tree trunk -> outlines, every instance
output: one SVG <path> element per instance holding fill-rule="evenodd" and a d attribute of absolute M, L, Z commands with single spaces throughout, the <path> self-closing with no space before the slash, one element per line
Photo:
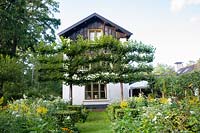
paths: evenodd
<path fill-rule="evenodd" d="M 3 95 L 3 81 L 1 81 L 0 84 L 0 99 Z"/>
<path fill-rule="evenodd" d="M 121 94 L 121 101 L 123 101 L 123 96 L 124 98 L 123 91 L 123 84 L 124 83 L 120 82 Z"/>
<path fill-rule="evenodd" d="M 72 84 L 70 84 L 69 87 L 69 98 L 70 102 L 69 100 L 70 104 L 71 105 L 72 105 L 72 101 L 73 99 L 72 100 L 73 95 L 72 90 Z"/>
<path fill-rule="evenodd" d="M 16 55 L 16 51 L 18 40 L 17 42 L 17 37 L 14 37 L 13 42 L 11 45 L 12 45 L 11 48 L 10 52 L 10 56 L 13 57 Z"/>

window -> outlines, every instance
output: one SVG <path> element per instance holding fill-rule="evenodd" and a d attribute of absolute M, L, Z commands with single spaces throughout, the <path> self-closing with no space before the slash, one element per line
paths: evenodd
<path fill-rule="evenodd" d="M 96 36 L 96 38 L 100 38 L 101 35 L 102 37 L 102 30 L 100 29 L 89 29 L 89 39 L 94 41 Z"/>
<path fill-rule="evenodd" d="M 106 84 L 91 83 L 91 84 L 86 85 L 85 88 L 85 98 L 86 100 L 97 99 L 106 99 L 107 97 Z"/>

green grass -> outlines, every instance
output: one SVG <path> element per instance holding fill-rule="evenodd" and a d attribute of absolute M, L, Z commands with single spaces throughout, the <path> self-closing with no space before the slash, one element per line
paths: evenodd
<path fill-rule="evenodd" d="M 112 133 L 111 129 L 111 125 L 110 120 L 109 120 L 107 115 L 106 112 L 90 112 L 88 117 L 85 123 L 77 123 L 76 125 L 78 128 L 80 132 L 81 133 Z"/>

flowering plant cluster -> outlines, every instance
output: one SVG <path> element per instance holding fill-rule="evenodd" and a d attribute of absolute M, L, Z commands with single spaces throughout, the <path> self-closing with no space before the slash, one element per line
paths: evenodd
<path fill-rule="evenodd" d="M 26 132 L 74 132 L 75 127 L 68 127 L 68 125 L 62 125 L 62 126 L 57 122 L 59 121 L 55 113 L 60 110 L 65 110 L 68 105 L 68 103 L 63 100 L 59 97 L 56 97 L 52 100 L 46 100 L 39 98 L 34 99 L 32 98 L 27 98 L 25 95 L 24 98 L 11 102 L 9 102 L 7 106 L 2 106 L 3 100 L 3 98 L 0 98 L 0 127 L 0 132 L 4 132 L 8 133 L 15 132 L 17 133 Z"/>
<path fill-rule="evenodd" d="M 172 132 L 195 132 L 200 131 L 200 102 L 198 98 L 198 97 L 193 96 L 189 97 L 186 97 L 180 100 L 173 100 L 176 98 L 160 98 L 158 99 L 150 97 L 146 98 L 140 96 L 138 97 L 134 97 L 129 100 L 128 99 L 128 104 L 131 103 L 131 104 L 135 103 L 134 110 L 134 111 L 138 113 L 132 113 L 133 111 L 130 107 L 123 109 L 123 115 L 122 117 L 118 117 L 115 119 L 113 119 L 112 126 L 113 130 L 117 133 L 138 132 Z"/>

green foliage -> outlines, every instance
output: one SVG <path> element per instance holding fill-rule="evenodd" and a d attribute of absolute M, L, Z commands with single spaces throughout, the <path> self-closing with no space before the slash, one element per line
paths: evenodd
<path fill-rule="evenodd" d="M 61 39 L 62 43 L 60 44 L 54 44 L 46 46 L 42 43 L 37 49 L 39 55 L 38 60 L 40 61 L 40 65 L 37 70 L 42 74 L 48 73 L 48 76 L 40 76 L 40 80 L 56 80 L 60 79 L 65 81 L 67 85 L 72 84 L 77 85 L 86 84 L 92 82 L 117 82 L 121 81 L 125 82 L 129 82 L 130 80 L 139 79 L 143 76 L 144 79 L 147 75 L 146 73 L 152 71 L 152 66 L 147 63 L 153 62 L 153 56 L 155 49 L 151 46 L 145 45 L 141 43 L 131 41 L 126 44 L 122 44 L 111 36 L 104 36 L 94 41 L 84 40 L 81 36 L 75 41 L 71 41 L 67 39 Z M 65 56 L 62 62 L 62 52 Z M 64 63 L 64 67 L 60 64 Z M 135 66 L 134 63 L 138 63 Z"/>
<path fill-rule="evenodd" d="M 190 96 L 195 95 L 195 91 L 199 89 L 200 87 L 200 72 L 198 71 L 196 71 L 194 72 L 181 75 L 177 75 L 171 76 L 173 75 L 167 76 L 162 76 L 155 78 L 154 90 L 158 91 L 162 91 L 164 92 L 166 96 L 173 96 L 181 98 L 186 96 Z"/>
<path fill-rule="evenodd" d="M 138 110 L 131 108 L 128 108 L 124 109 L 116 109 L 115 112 L 115 118 L 118 119 L 122 119 L 125 115 L 125 113 L 129 112 L 130 116 L 131 117 L 135 118 L 139 113 L 138 114 Z"/>
<path fill-rule="evenodd" d="M 24 99 L 22 99 L 11 102 L 6 106 L 1 107 L 1 102 L 0 105 L 0 132 L 5 133 L 3 132 L 10 133 L 15 132 L 19 133 L 24 132 L 61 132 L 65 131 L 78 132 L 78 128 L 74 124 L 80 121 L 86 120 L 86 112 L 88 116 L 88 111 L 82 106 L 69 106 L 68 108 L 68 103 L 67 103 L 62 99 L 59 97 L 54 97 L 48 98 L 52 100 L 44 100 L 41 98 L 28 98 L 24 95 Z M 1 98 L 1 100 L 3 103 L 3 98 Z"/>
<path fill-rule="evenodd" d="M 85 122 L 88 116 L 89 112 L 83 105 L 68 105 L 66 108 L 67 110 L 72 111 L 77 111 L 78 120 L 76 121 L 80 121 Z"/>
<path fill-rule="evenodd" d="M 138 96 L 140 97 L 132 97 L 128 100 L 129 108 L 132 104 L 133 108 L 134 106 L 137 107 L 147 106 L 147 100 L 144 96 L 140 95 Z"/>
<path fill-rule="evenodd" d="M 95 40 L 96 41 L 84 40 L 80 35 L 77 40 L 73 41 L 67 39 L 61 38 L 61 44 L 57 44 L 55 43 L 47 46 L 42 43 L 36 48 L 38 61 L 39 61 L 37 68 L 39 75 L 39 80 L 44 81 L 61 80 L 65 82 L 65 84 L 70 86 L 70 91 L 72 91 L 72 85 L 84 85 L 93 82 L 105 83 L 112 82 L 118 82 L 129 83 L 127 82 L 148 78 L 148 73 L 152 71 L 152 66 L 149 64 L 153 61 L 155 49 L 151 46 L 136 42 L 131 41 L 123 44 L 118 40 L 110 36 L 103 36 Z M 64 58 L 62 57 L 64 53 Z"/>
<path fill-rule="evenodd" d="M 62 127 L 73 127 L 76 121 L 77 123 L 79 120 L 79 116 L 77 111 L 60 110 L 58 111 L 57 112 L 56 110 L 55 115 L 57 119 L 57 123 Z"/>
<path fill-rule="evenodd" d="M 12 58 L 9 56 L 4 56 L 0 54 L 0 96 L 3 96 L 4 94 L 5 99 L 8 99 L 12 97 L 14 98 L 18 98 L 22 96 L 23 91 L 21 83 L 23 82 L 23 74 L 24 64 L 17 58 Z"/>
<path fill-rule="evenodd" d="M 120 103 L 113 103 L 109 105 L 106 109 L 108 116 L 109 117 L 111 121 L 115 119 L 116 118 L 115 115 L 116 109 L 120 109 L 121 108 L 119 104 Z"/>
<path fill-rule="evenodd" d="M 199 114 L 200 116 L 199 109 L 200 111 L 199 105 L 200 103 L 198 97 L 185 97 L 185 98 L 179 101 L 173 101 L 171 98 L 167 99 L 166 98 L 167 102 L 163 102 L 163 98 L 159 99 L 152 99 L 148 98 L 147 100 L 148 102 L 147 106 L 136 106 L 136 108 L 135 109 L 131 109 L 127 108 L 118 110 L 120 115 L 119 119 L 115 119 L 113 122 L 112 127 L 114 131 L 114 132 L 118 133 L 137 132 L 196 132 L 200 130 L 200 119 Z M 132 115 L 131 111 L 134 110 L 138 113 Z"/>
<path fill-rule="evenodd" d="M 162 76 L 169 75 L 176 75 L 174 68 L 171 66 L 169 66 L 165 64 L 157 64 L 156 68 L 155 66 L 153 72 L 151 72 L 155 75 L 164 75 Z"/>
<path fill-rule="evenodd" d="M 56 122 L 56 117 L 53 117 L 53 115 L 57 110 L 62 109 L 63 109 L 63 105 L 64 103 L 66 107 L 66 103 L 60 98 L 55 98 L 55 99 L 51 101 L 47 100 L 44 100 L 40 98 L 36 99 L 28 99 L 27 98 L 23 99 L 17 100 L 13 102 L 10 102 L 8 106 L 3 107 L 3 108 L 0 112 L 0 132 L 4 133 L 10 133 L 15 132 L 19 133 L 24 132 L 58 132 L 62 129 L 61 128 Z"/>
<path fill-rule="evenodd" d="M 35 72 L 33 67 L 35 64 L 35 62 L 30 62 L 32 54 L 30 51 L 34 51 L 34 46 L 38 44 L 42 39 L 46 44 L 55 41 L 55 30 L 61 22 L 54 17 L 54 13 L 58 13 L 58 3 L 53 0 L 38 0 L 34 1 L 20 0 L 1 0 L 0 3 L 0 65 L 0 96 L 4 95 L 5 99 L 17 99 L 21 98 L 23 94 L 34 95 L 38 94 L 38 92 L 41 92 L 40 95 L 46 91 L 51 92 L 51 94 L 55 92 L 52 88 L 56 88 L 55 86 L 53 87 L 50 85 L 44 85 L 36 83 L 36 79 L 34 76 L 38 74 L 33 72 Z M 41 91 L 45 87 L 45 91 Z M 44 93 L 48 95 L 50 93 Z"/>
<path fill-rule="evenodd" d="M 6 55 L 15 55 L 17 50 L 24 50 L 37 44 L 39 41 L 44 40 L 47 42 L 53 42 L 55 39 L 55 33 L 54 29 L 57 28 L 60 23 L 60 20 L 59 20 L 54 17 L 54 13 L 58 13 L 58 3 L 53 0 L 37 0 L 33 1 L 21 0 L 1 0 L 0 3 L 0 30 L 1 28 L 0 35 L 0 53 Z"/>

